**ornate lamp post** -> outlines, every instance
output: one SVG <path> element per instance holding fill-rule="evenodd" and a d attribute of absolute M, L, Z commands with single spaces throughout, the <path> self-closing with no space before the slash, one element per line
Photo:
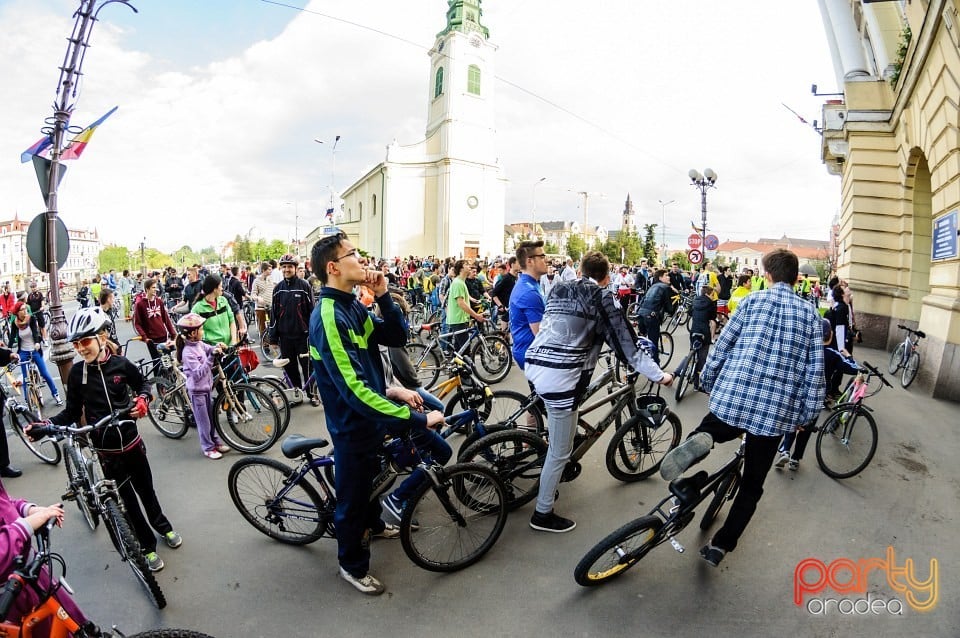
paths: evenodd
<path fill-rule="evenodd" d="M 53 343 L 50 357 L 58 366 L 61 380 L 65 383 L 72 365 L 73 351 L 66 341 L 67 326 L 60 297 L 56 249 L 57 191 L 60 173 L 60 161 L 66 132 L 78 133 L 82 130 L 68 125 L 75 104 L 78 78 L 82 76 L 82 68 L 92 31 L 99 12 L 104 6 L 114 3 L 124 4 L 137 13 L 137 9 L 126 0 L 80 0 L 72 33 L 68 39 L 68 46 L 60 74 L 53 116 L 46 119 L 41 132 L 47 134 L 52 141 L 51 148 L 46 213 L 46 254 L 50 283 L 51 338 Z"/>
<path fill-rule="evenodd" d="M 661 255 L 664 267 L 666 267 L 668 262 L 667 249 L 665 238 L 665 208 L 666 206 L 676 202 L 677 201 L 672 199 L 666 202 L 661 199 L 657 201 L 661 204 L 662 210 L 661 242 Z"/>
<path fill-rule="evenodd" d="M 701 240 L 701 248 L 703 251 L 705 262 L 706 252 L 707 218 L 707 190 L 714 187 L 718 177 L 715 171 L 707 167 L 702 174 L 694 168 L 687 173 L 691 180 L 691 184 L 698 188 L 701 194 L 701 211 L 702 215 Z"/>

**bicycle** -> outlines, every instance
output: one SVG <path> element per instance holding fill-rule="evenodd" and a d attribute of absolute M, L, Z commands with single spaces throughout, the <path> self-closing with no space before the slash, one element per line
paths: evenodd
<path fill-rule="evenodd" d="M 287 358 L 277 358 L 270 362 L 272 366 L 281 370 L 282 376 L 267 375 L 262 378 L 276 382 L 280 387 L 290 406 L 300 406 L 308 396 L 313 406 L 321 406 L 315 373 L 312 369 L 312 364 L 310 374 L 301 387 L 295 385 L 286 371 L 286 367 L 291 361 Z M 310 357 L 309 353 L 302 353 L 297 356 L 302 359 L 306 359 Z"/>
<path fill-rule="evenodd" d="M 27 404 L 33 413 L 42 419 L 42 411 L 44 402 L 41 390 L 46 384 L 39 371 L 35 362 L 31 359 L 27 364 L 27 375 L 21 380 L 26 388 L 26 394 Z"/>
<path fill-rule="evenodd" d="M 885 386 L 892 387 L 880 371 L 866 362 L 862 362 L 860 371 L 849 383 L 836 407 L 830 412 L 821 426 L 815 426 L 812 430 L 817 432 L 816 453 L 818 464 L 824 473 L 835 479 L 844 479 L 857 475 L 867 467 L 876 452 L 878 436 L 877 426 L 871 409 L 864 404 L 864 399 L 876 393 L 879 389 L 870 390 L 870 378 L 877 377 Z"/>
<path fill-rule="evenodd" d="M 54 526 L 55 518 L 35 531 L 36 551 L 30 556 L 31 544 L 25 543 L 23 552 L 14 559 L 14 571 L 10 574 L 0 595 L 0 620 L 0 638 L 33 638 L 36 634 L 34 628 L 49 620 L 50 624 L 48 636 L 55 637 L 92 638 L 98 636 L 109 638 L 110 634 L 88 621 L 81 626 L 77 619 L 73 619 L 53 595 L 59 590 L 72 591 L 62 577 L 66 570 L 66 563 L 62 556 L 51 551 L 50 532 Z M 40 602 L 18 622 L 6 620 L 18 597 L 25 587 L 32 589 L 40 597 Z M 126 638 L 212 638 L 199 632 L 176 629 L 159 629 L 134 634 Z M 60 565 L 61 575 L 56 575 L 53 565 Z M 42 575 L 46 575 L 50 582 L 44 586 Z"/>
<path fill-rule="evenodd" d="M 580 586 L 595 586 L 616 578 L 632 567 L 652 549 L 668 540 L 679 554 L 686 550 L 675 537 L 694 519 L 697 506 L 712 494 L 711 500 L 700 522 L 700 530 L 708 530 L 727 501 L 733 500 L 741 484 L 744 459 L 745 438 L 741 438 L 741 444 L 734 456 L 722 467 L 712 474 L 702 471 L 693 476 L 675 479 L 669 483 L 669 494 L 645 515 L 627 523 L 609 534 L 588 551 L 575 567 L 574 578 Z M 669 502 L 669 509 L 664 509 Z"/>
<path fill-rule="evenodd" d="M 64 440 L 64 461 L 68 479 L 68 487 L 63 499 L 76 501 L 84 519 L 93 532 L 102 520 L 114 547 L 123 561 L 128 564 L 146 591 L 151 602 L 159 609 L 166 607 L 166 599 L 154 575 L 150 570 L 127 515 L 115 481 L 105 478 L 96 455 L 81 441 L 85 439 L 84 435 L 96 429 L 117 423 L 126 412 L 118 410 L 107 415 L 94 424 L 79 427 L 68 425 L 40 424 L 32 427 L 28 435 L 42 437 L 55 436 Z"/>
<path fill-rule="evenodd" d="M 917 375 L 920 363 L 919 342 L 927 335 L 922 331 L 912 329 L 902 324 L 898 324 L 899 329 L 906 331 L 905 339 L 891 353 L 888 369 L 890 374 L 894 375 L 902 369 L 901 384 L 904 388 L 908 388 Z"/>
<path fill-rule="evenodd" d="M 682 428 L 679 418 L 667 408 L 666 401 L 657 394 L 636 394 L 637 373 L 630 373 L 625 383 L 616 383 L 613 370 L 608 369 L 586 389 L 583 403 L 606 386 L 607 395 L 579 408 L 577 430 L 570 459 L 564 469 L 561 482 L 574 481 L 582 471 L 581 459 L 613 423 L 617 426 L 606 451 L 605 464 L 608 471 L 615 479 L 625 482 L 634 482 L 648 477 L 657 471 L 664 455 L 679 444 Z M 548 447 L 545 431 L 537 433 L 518 428 L 509 428 L 493 432 L 473 442 L 457 456 L 460 462 L 483 462 L 492 466 L 508 490 L 508 509 L 514 510 L 535 498 L 539 487 L 540 474 Z M 611 409 L 594 425 L 590 425 L 582 417 L 609 403 Z"/>
<path fill-rule="evenodd" d="M 701 333 L 691 333 L 690 338 L 691 345 L 688 353 L 681 362 L 677 370 L 675 397 L 677 403 L 681 402 L 689 385 L 695 381 L 696 373 L 696 364 L 698 356 L 698 351 L 702 347 L 705 336 Z"/>
<path fill-rule="evenodd" d="M 415 564 L 428 571 L 449 572 L 466 568 L 481 559 L 496 543 L 506 523 L 506 493 L 497 476 L 489 469 L 477 464 L 462 463 L 441 467 L 422 455 L 408 438 L 400 436 L 385 441 L 381 458 L 382 471 L 374 480 L 371 500 L 378 498 L 388 490 L 399 476 L 419 467 L 427 477 L 407 503 L 400 521 L 400 537 L 404 551 Z M 323 537 L 334 537 L 333 521 L 336 499 L 331 478 L 333 455 L 315 455 L 314 451 L 330 445 L 325 439 L 289 435 L 281 444 L 282 454 L 289 459 L 301 459 L 296 469 L 276 459 L 258 456 L 241 459 L 232 466 L 228 476 L 228 488 L 233 502 L 243 517 L 260 532 L 283 543 L 298 545 L 311 543 Z M 400 462 L 407 455 L 412 462 L 409 466 Z M 307 478 L 312 476 L 317 488 Z"/>
<path fill-rule="evenodd" d="M 215 357 L 213 373 L 215 385 L 219 390 L 219 395 L 213 400 L 212 421 L 220 438 L 233 448 L 244 453 L 260 453 L 271 447 L 276 441 L 280 434 L 283 418 L 271 397 L 253 384 L 233 381 L 231 374 L 225 370 L 223 362 L 225 357 L 235 353 L 235 348 L 230 348 L 222 355 Z"/>
<path fill-rule="evenodd" d="M 671 298 L 676 310 L 674 311 L 666 325 L 664 331 L 672 335 L 681 324 L 688 327 L 692 314 L 692 304 L 694 296 L 692 292 L 687 292 L 675 295 Z"/>
<path fill-rule="evenodd" d="M 31 411 L 29 407 L 19 399 L 15 387 L 5 383 L 0 386 L 0 398 L 10 417 L 10 427 L 31 453 L 45 463 L 52 465 L 58 465 L 62 457 L 62 452 L 54 437 L 44 437 L 34 442 L 25 432 L 25 425 L 31 423 L 39 421 L 40 417 Z M 4 377 L 9 377 L 10 373 L 8 369 Z"/>
<path fill-rule="evenodd" d="M 423 324 L 420 331 L 428 333 L 426 343 L 408 343 L 405 347 L 412 363 L 424 387 L 430 389 L 436 382 L 443 367 L 456 355 L 473 360 L 476 376 L 485 383 L 494 384 L 506 378 L 513 364 L 510 345 L 501 337 L 487 335 L 475 325 L 456 331 L 440 334 L 440 324 Z M 460 348 L 453 352 L 448 352 L 442 344 L 454 336 L 465 333 L 469 335 Z"/>

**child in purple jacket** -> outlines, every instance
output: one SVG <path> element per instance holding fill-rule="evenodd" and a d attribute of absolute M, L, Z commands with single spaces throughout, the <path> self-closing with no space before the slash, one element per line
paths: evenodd
<path fill-rule="evenodd" d="M 212 411 L 211 396 L 213 385 L 212 367 L 214 354 L 222 351 L 222 346 L 212 346 L 202 341 L 204 318 L 195 313 L 187 313 L 177 323 L 179 333 L 176 342 L 177 359 L 182 363 L 182 370 L 186 378 L 186 387 L 189 394 L 203 454 L 210 459 L 219 459 L 231 449 L 221 441 L 212 427 L 211 418 Z"/>

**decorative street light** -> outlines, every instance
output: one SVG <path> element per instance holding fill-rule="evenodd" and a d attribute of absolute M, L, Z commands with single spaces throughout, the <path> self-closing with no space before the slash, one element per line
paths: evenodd
<path fill-rule="evenodd" d="M 703 252 L 705 262 L 706 250 L 707 218 L 707 189 L 714 188 L 718 177 L 715 171 L 707 167 L 702 174 L 694 168 L 687 173 L 691 180 L 691 184 L 695 186 L 700 190 L 701 196 L 701 211 L 702 215 L 701 240 L 701 249 Z"/>
<path fill-rule="evenodd" d="M 665 238 L 665 208 L 666 206 L 676 202 L 677 201 L 672 199 L 665 202 L 662 199 L 657 201 L 661 204 L 662 210 L 661 241 L 661 256 L 663 261 L 663 265 L 667 266 L 668 257 L 667 254 L 667 248 Z"/>
<path fill-rule="evenodd" d="M 532 206 L 532 218 L 531 235 L 531 239 L 536 239 L 536 212 L 537 208 L 536 199 L 536 191 L 537 187 L 547 179 L 547 177 L 542 177 L 533 185 Z"/>

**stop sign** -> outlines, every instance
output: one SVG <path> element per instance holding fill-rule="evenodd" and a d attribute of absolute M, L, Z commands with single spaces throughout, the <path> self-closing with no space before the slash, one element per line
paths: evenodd
<path fill-rule="evenodd" d="M 698 249 L 701 245 L 702 239 L 699 234 L 694 233 L 688 236 L 688 246 L 692 249 Z"/>

